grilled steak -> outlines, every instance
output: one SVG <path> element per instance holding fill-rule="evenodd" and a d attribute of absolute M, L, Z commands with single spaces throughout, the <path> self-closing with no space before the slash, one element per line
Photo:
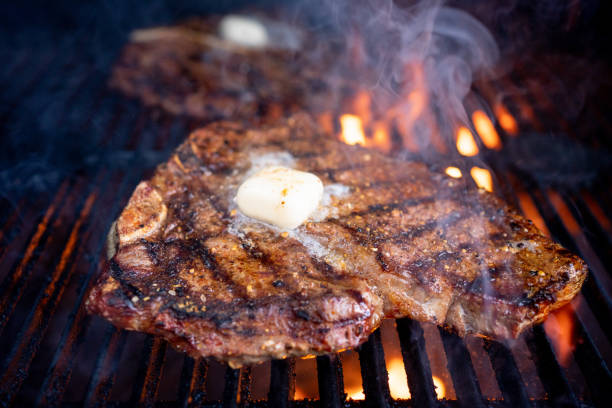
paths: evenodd
<path fill-rule="evenodd" d="M 224 118 L 248 118 L 259 117 L 270 120 L 284 113 L 303 109 L 308 105 L 322 109 L 332 103 L 331 90 L 341 93 L 346 86 L 343 80 L 329 72 L 331 66 L 338 65 L 337 58 L 328 44 L 313 44 L 314 40 L 308 37 L 308 58 L 304 51 L 270 47 L 258 48 L 245 48 L 225 41 L 217 36 L 218 17 L 192 19 L 175 26 L 154 28 L 135 31 L 114 67 L 110 83 L 112 87 L 131 97 L 139 98 L 145 105 L 160 107 L 173 114 L 182 114 L 208 120 Z M 322 50 L 315 53 L 315 47 Z"/>
<path fill-rule="evenodd" d="M 582 260 L 538 232 L 532 224 L 492 194 L 470 187 L 466 180 L 457 180 L 431 171 L 422 163 L 396 161 L 358 146 L 349 146 L 322 136 L 307 116 L 298 115 L 277 126 L 251 130 L 234 123 L 220 122 L 194 132 L 156 172 L 151 179 L 140 183 L 112 229 L 109 238 L 109 259 L 90 295 L 86 307 L 121 327 L 161 335 L 180 349 L 199 356 L 215 356 L 235 367 L 272 358 L 324 353 L 359 345 L 384 317 L 408 317 L 450 327 L 461 334 L 472 333 L 495 338 L 516 337 L 525 328 L 544 319 L 549 312 L 568 302 L 579 290 L 588 270 Z M 325 199 L 310 220 L 293 231 L 284 231 L 241 215 L 232 201 L 238 186 L 254 169 L 267 164 L 281 164 L 317 174 L 325 183 Z"/>

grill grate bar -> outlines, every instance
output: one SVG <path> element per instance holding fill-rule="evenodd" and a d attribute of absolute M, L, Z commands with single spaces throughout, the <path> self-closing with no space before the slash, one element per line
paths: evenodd
<path fill-rule="evenodd" d="M 88 214 L 81 214 L 76 223 L 67 241 L 67 245 L 58 261 L 57 266 L 46 289 L 40 291 L 34 303 L 35 308 L 30 313 L 30 317 L 26 321 L 31 321 L 26 333 L 26 340 L 20 343 L 12 362 L 10 372 L 14 369 L 26 373 L 38 349 L 48 327 L 50 317 L 58 305 L 66 285 L 65 282 L 70 280 L 76 265 L 75 260 L 82 255 L 83 246 L 74 252 L 78 255 L 72 256 L 71 254 L 75 248 L 79 230 L 83 222 L 88 218 Z M 85 203 L 84 211 L 89 212 L 95 199 L 91 192 Z M 103 185 L 107 182 L 101 183 L 100 177 L 106 172 L 102 171 L 99 176 L 97 182 L 89 185 Z M 80 188 L 75 188 L 76 195 L 82 195 L 84 200 L 88 193 L 80 194 Z M 13 384 L 12 390 L 13 396 L 19 389 L 18 384 Z M 64 241 L 54 234 L 55 241 L 59 244 Z M 85 234 L 80 240 L 88 241 Z M 61 211 L 70 210 L 69 205 Z M 52 253 L 59 253 L 62 251 L 48 251 Z"/>
<path fill-rule="evenodd" d="M 438 403 L 432 376 L 429 359 L 426 351 L 424 333 L 421 325 L 417 322 L 408 318 L 404 318 L 396 320 L 404 365 L 406 372 L 412 400 L 416 406 L 423 407 L 436 407 Z"/>
<path fill-rule="evenodd" d="M 61 397 L 67 385 L 73 366 L 74 357 L 89 326 L 84 324 L 90 322 L 83 310 L 84 299 L 89 282 L 99 268 L 99 265 L 92 264 L 86 276 L 78 289 L 78 294 L 74 309 L 70 314 L 63 334 L 51 367 L 52 372 L 48 373 L 48 378 L 42 388 L 43 392 L 39 398 L 40 401 Z M 136 171 L 123 178 L 116 189 L 117 193 L 116 197 L 109 206 L 108 218 L 112 217 L 116 211 L 124 194 L 126 188 L 135 182 L 141 173 Z M 106 234 L 102 231 L 94 253 L 100 254 L 105 245 Z M 122 132 L 126 137 L 129 133 L 130 127 L 126 127 Z M 110 223 L 110 218 L 104 224 L 100 224 L 100 229 Z"/>
<path fill-rule="evenodd" d="M 340 388 L 342 373 L 338 356 L 338 354 L 331 355 L 319 356 L 316 358 L 318 383 L 320 403 L 321 408 L 340 408 L 344 399 L 344 392 Z"/>
<path fill-rule="evenodd" d="M 223 408 L 237 408 L 237 396 L 239 383 L 240 371 L 239 369 L 233 369 L 228 366 L 225 372 L 225 384 L 223 392 Z"/>
<path fill-rule="evenodd" d="M 294 359 L 285 359 L 283 360 L 273 360 L 271 364 L 270 390 L 269 391 L 268 398 L 269 406 L 273 408 L 285 408 L 289 406 L 289 400 L 293 398 L 295 387 L 295 375 L 294 371 L 295 363 Z"/>
<path fill-rule="evenodd" d="M 460 406 L 465 407 L 478 407 L 483 408 L 485 406 L 476 374 L 474 370 L 469 352 L 463 340 L 455 334 L 448 332 L 443 328 L 439 328 L 447 359 L 449 372 L 450 372 L 455 390 Z"/>
<path fill-rule="evenodd" d="M 80 215 L 73 227 L 64 249 L 54 271 L 50 277 L 50 281 L 46 289 L 41 289 L 35 301 L 36 309 L 32 310 L 23 323 L 23 328 L 15 339 L 15 346 L 7 356 L 8 365 L 4 373 L 4 378 L 16 377 L 16 381 L 11 381 L 11 390 L 4 390 L 3 394 L 10 399 L 19 391 L 25 376 L 15 376 L 15 372 L 27 373 L 32 361 L 38 350 L 49 325 L 50 318 L 56 309 L 66 286 L 63 282 L 70 279 L 75 270 L 75 264 L 68 266 L 76 257 L 72 254 L 79 251 L 75 251 L 78 235 L 85 220 L 89 217 L 95 198 L 95 193 L 91 193 L 83 205 Z"/>
<path fill-rule="evenodd" d="M 388 383 L 388 375 L 385 364 L 384 353 L 382 346 L 380 329 L 378 329 L 370 335 L 368 341 L 360 346 L 358 350 L 361 370 L 362 381 L 366 402 L 369 406 L 385 407 L 389 407 L 390 393 Z"/>
<path fill-rule="evenodd" d="M 150 354 L 144 381 L 144 384 L 140 395 L 139 406 L 150 407 L 154 406 L 158 387 L 162 371 L 167 345 L 165 341 L 159 338 L 154 338 L 151 354 Z"/>
<path fill-rule="evenodd" d="M 612 383 L 612 374 L 602 356 L 594 345 L 593 339 L 590 334 L 585 328 L 580 319 L 576 319 L 582 324 L 575 324 L 576 338 L 585 340 L 583 341 L 577 341 L 575 346 L 574 355 L 577 362 L 586 379 L 588 379 L 587 384 L 593 400 L 597 406 L 606 406 L 609 402 L 609 388 Z"/>
<path fill-rule="evenodd" d="M 101 348 L 97 360 L 95 369 L 89 383 L 87 395 L 85 399 L 87 406 L 102 406 L 104 401 L 108 399 L 114 382 L 118 364 L 125 340 L 127 335 L 125 331 L 117 329 L 111 326 L 107 331 L 107 336 L 105 340 L 105 347 Z"/>
<path fill-rule="evenodd" d="M 0 316 L 0 335 L 17 302 L 17 293 L 15 289 L 20 283 L 24 279 L 29 275 L 29 266 L 30 262 L 38 257 L 40 250 L 40 244 L 47 239 L 47 229 L 58 208 L 65 198 L 68 188 L 68 182 L 64 181 L 60 187 L 45 213 L 41 218 L 36 220 L 37 224 L 36 228 L 28 242 L 28 244 L 24 251 L 18 251 L 24 254 L 20 262 L 5 279 L 0 286 L 0 292 L 4 295 L 0 302 L 0 308 L 3 312 Z M 13 252 L 14 248 L 8 250 L 17 256 L 17 251 Z M 5 261 L 11 261 L 13 257 L 7 257 Z"/>
<path fill-rule="evenodd" d="M 531 405 L 519 371 L 511 352 L 504 346 L 498 342 L 485 340 L 484 347 L 490 357 L 491 363 L 496 375 L 498 385 L 505 401 L 510 407 L 530 407 Z"/>
<path fill-rule="evenodd" d="M 196 360 L 186 355 L 183 368 L 181 375 L 181 387 L 179 391 L 179 401 L 182 401 L 182 407 L 195 406 L 199 406 L 203 404 L 206 399 L 206 389 L 205 385 L 208 371 L 208 365 L 205 359 L 201 358 Z"/>
<path fill-rule="evenodd" d="M 240 392 L 239 396 L 240 406 L 243 407 L 247 407 L 251 398 L 251 389 L 253 380 L 251 366 L 247 366 L 241 369 L 240 382 Z"/>
<path fill-rule="evenodd" d="M 57 348 L 58 351 L 54 357 L 46 381 L 47 387 L 43 386 L 44 394 L 40 397 L 44 400 L 49 394 L 49 397 L 62 394 L 72 368 L 73 358 L 77 351 L 80 345 L 89 325 L 89 319 L 84 311 L 83 307 L 84 297 L 90 280 L 99 268 L 99 265 L 92 264 L 89 269 L 88 274 L 83 278 L 78 290 L 79 294 L 75 303 L 75 308 L 70 314 Z M 105 237 L 105 233 L 101 233 L 94 253 L 100 253 L 104 247 Z M 116 208 L 118 205 L 119 198 L 115 198 L 115 203 L 106 208 Z M 124 180 L 123 185 L 116 191 L 120 192 L 125 190 L 127 180 Z M 97 225 L 97 231 L 107 225 L 101 223 Z"/>
<path fill-rule="evenodd" d="M 531 357 L 534 362 L 543 385 L 553 406 L 563 406 L 578 407 L 578 402 L 571 388 L 562 368 L 557 360 L 551 345 L 545 333 L 544 329 L 540 324 L 530 329 L 528 329 L 524 335 L 526 343 L 531 353 Z"/>

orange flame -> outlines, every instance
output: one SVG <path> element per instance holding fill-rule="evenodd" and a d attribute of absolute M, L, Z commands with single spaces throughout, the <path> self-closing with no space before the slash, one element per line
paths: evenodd
<path fill-rule="evenodd" d="M 505 106 L 499 103 L 494 107 L 495 114 L 501 127 L 510 135 L 515 136 L 518 132 L 518 126 L 516 121 L 512 115 L 508 111 Z"/>
<path fill-rule="evenodd" d="M 445 173 L 449 176 L 453 178 L 460 178 L 462 177 L 462 173 L 460 169 L 456 167 L 452 166 L 450 166 L 445 169 Z"/>
<path fill-rule="evenodd" d="M 491 173 L 486 169 L 480 168 L 475 166 L 471 168 L 470 173 L 472 177 L 476 183 L 478 187 L 484 189 L 489 192 L 493 192 L 493 185 Z"/>
<path fill-rule="evenodd" d="M 461 125 L 457 131 L 457 140 L 456 145 L 457 149 L 461 155 L 468 156 L 474 156 L 478 154 L 479 150 L 477 145 L 469 129 Z"/>
<path fill-rule="evenodd" d="M 365 396 L 362 388 L 360 387 L 358 388 L 346 388 L 345 391 L 347 394 L 347 399 L 358 400 L 364 400 Z"/>
<path fill-rule="evenodd" d="M 432 377 L 435 388 L 435 391 L 438 399 L 442 399 L 445 397 L 446 393 L 446 388 L 443 381 L 438 377 L 434 375 Z"/>
<path fill-rule="evenodd" d="M 493 124 L 488 116 L 483 112 L 479 110 L 475 110 L 472 115 L 472 120 L 477 132 L 485 146 L 490 149 L 500 150 L 502 146 L 500 138 Z"/>
<path fill-rule="evenodd" d="M 389 361 L 387 365 L 389 386 L 391 397 L 395 399 L 410 399 L 411 397 L 410 391 L 408 387 L 407 378 L 403 362 L 400 358 L 394 358 Z"/>
<path fill-rule="evenodd" d="M 348 114 L 345 114 L 340 117 L 341 129 L 342 127 L 341 137 L 342 141 L 350 145 L 359 144 L 365 146 L 366 142 L 361 119 L 357 116 Z"/>
<path fill-rule="evenodd" d="M 567 366 L 569 362 L 569 358 L 575 347 L 573 335 L 574 325 L 573 309 L 571 304 L 569 304 L 554 312 L 544 323 L 545 330 L 548 336 L 554 343 L 561 365 Z"/>

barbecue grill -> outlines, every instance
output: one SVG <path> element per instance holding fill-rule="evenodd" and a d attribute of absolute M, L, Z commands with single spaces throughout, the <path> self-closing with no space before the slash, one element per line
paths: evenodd
<path fill-rule="evenodd" d="M 508 73 L 493 81 L 475 82 L 468 108 L 487 104 L 503 149 L 491 148 L 474 136 L 480 154 L 473 157 L 456 154 L 455 139 L 442 140 L 445 148 L 427 155 L 427 159 L 442 170 L 453 165 L 468 179 L 471 168 L 485 164 L 492 173 L 492 190 L 520 209 L 545 233 L 584 258 L 591 270 L 580 295 L 543 324 L 532 328 L 511 345 L 477 338 L 461 338 L 445 330 L 408 319 L 386 322 L 358 350 L 304 360 L 288 359 L 236 370 L 214 361 L 190 358 L 150 335 L 117 329 L 102 319 L 85 314 L 83 300 L 102 262 L 107 231 L 140 179 L 147 176 L 194 129 L 204 124 L 201 120 L 148 108 L 107 88 L 108 75 L 129 30 L 201 10 L 187 7 L 169 16 L 164 7 L 146 13 L 131 5 L 122 5 L 107 16 L 132 16 L 130 23 L 116 23 L 117 32 L 95 18 L 91 34 L 109 38 L 86 40 L 50 24 L 46 29 L 18 29 L 8 22 L 5 29 L 15 43 L 2 45 L 0 131 L 7 146 L 1 154 L 0 251 L 0 406 L 124 406 L 329 407 L 460 406 L 464 407 L 607 406 L 612 378 L 611 316 L 612 310 L 612 193 L 609 174 L 612 124 L 606 110 L 610 106 L 605 83 L 572 114 L 545 72 L 534 70 L 527 64 L 528 58 L 517 58 Z M 64 13 L 75 17 L 68 24 L 93 14 L 81 5 Z M 396 133 L 392 138 L 392 151 L 400 151 L 404 140 Z M 563 73 L 562 60 L 547 65 Z M 407 151 L 401 157 L 420 157 L 418 152 Z M 341 132 L 341 124 L 334 119 L 333 132 Z M 11 16 L 21 16 L 24 10 L 16 8 Z M 212 11 L 227 11 L 229 4 Z M 602 78 L 609 71 L 599 67 Z"/>

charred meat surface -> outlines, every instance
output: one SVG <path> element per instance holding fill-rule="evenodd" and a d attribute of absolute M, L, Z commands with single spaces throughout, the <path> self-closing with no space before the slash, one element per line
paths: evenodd
<path fill-rule="evenodd" d="M 348 146 L 322 135 L 307 116 L 297 115 L 279 124 L 255 129 L 228 122 L 215 123 L 192 133 L 167 162 L 159 166 L 152 178 L 139 184 L 109 235 L 109 259 L 87 300 L 88 311 L 100 314 L 119 327 L 160 335 L 194 356 L 214 356 L 236 367 L 273 358 L 325 353 L 359 345 L 383 318 L 408 317 L 449 327 L 462 334 L 470 333 L 497 338 L 516 337 L 527 327 L 543 320 L 547 314 L 571 300 L 583 283 L 588 269 L 580 258 L 540 234 L 533 225 L 493 194 L 470 187 L 466 182 L 430 171 L 423 163 L 396 161 L 358 146 Z M 280 164 L 316 174 L 325 184 L 326 196 L 317 212 L 296 230 L 284 231 L 241 215 L 233 201 L 237 188 L 247 176 L 263 164 Z"/>

